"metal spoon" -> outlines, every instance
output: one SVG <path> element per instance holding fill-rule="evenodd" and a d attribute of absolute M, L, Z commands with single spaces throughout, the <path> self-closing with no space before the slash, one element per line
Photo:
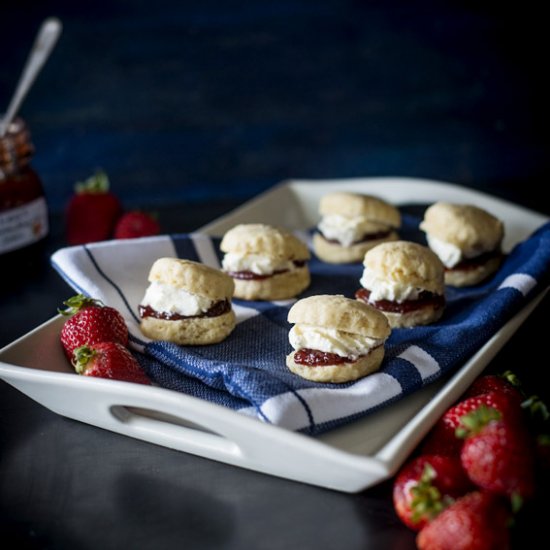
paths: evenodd
<path fill-rule="evenodd" d="M 61 32 L 62 25 L 59 19 L 51 17 L 47 19 L 42 23 L 13 96 L 6 113 L 0 123 L 0 138 L 4 136 L 10 124 L 18 111 L 21 104 L 32 85 L 36 77 L 42 68 L 49 56 Z"/>

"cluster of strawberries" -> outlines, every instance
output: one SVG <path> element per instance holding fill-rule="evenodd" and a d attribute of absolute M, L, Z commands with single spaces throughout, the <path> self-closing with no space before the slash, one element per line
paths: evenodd
<path fill-rule="evenodd" d="M 136 210 L 124 212 L 121 202 L 116 195 L 109 190 L 109 179 L 104 172 L 100 171 L 83 182 L 78 182 L 75 186 L 75 194 L 70 198 L 66 210 L 66 236 L 68 244 L 75 245 L 101 241 L 113 238 L 118 239 L 125 239 L 156 235 L 160 233 L 160 226 L 158 222 L 151 214 Z"/>
<path fill-rule="evenodd" d="M 510 547 L 510 521 L 525 502 L 533 497 L 539 472 L 548 471 L 548 439 L 542 435 L 534 418 L 541 414 L 545 423 L 548 414 L 542 402 L 532 398 L 526 400 L 514 376 L 508 373 L 504 375 L 485 375 L 476 380 L 459 403 L 450 408 L 438 421 L 420 446 L 418 451 L 398 472 L 393 484 L 393 500 L 396 513 L 407 526 L 417 531 L 417 545 L 420 550 L 505 549 Z M 528 411 L 536 411 L 532 416 Z"/>
<path fill-rule="evenodd" d="M 77 372 L 82 375 L 126 381 L 143 384 L 152 384 L 150 380 L 136 359 L 128 349 L 128 329 L 125 321 L 121 314 L 114 308 L 104 305 L 99 301 L 79 294 L 64 302 L 66 309 L 59 312 L 70 317 L 63 325 L 60 336 L 60 340 L 65 354 Z"/>

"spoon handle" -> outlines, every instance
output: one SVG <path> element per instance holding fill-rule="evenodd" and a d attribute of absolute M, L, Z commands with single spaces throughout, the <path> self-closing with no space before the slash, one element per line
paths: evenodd
<path fill-rule="evenodd" d="M 4 136 L 10 124 L 38 74 L 49 56 L 61 32 L 62 26 L 58 18 L 48 18 L 42 24 L 36 38 L 26 63 L 14 94 L 4 117 L 0 122 L 0 137 Z"/>

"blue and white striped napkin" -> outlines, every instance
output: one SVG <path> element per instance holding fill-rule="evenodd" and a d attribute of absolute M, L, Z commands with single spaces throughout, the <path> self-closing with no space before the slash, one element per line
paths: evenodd
<path fill-rule="evenodd" d="M 144 368 L 158 385 L 195 396 L 289 429 L 312 434 L 318 434 L 357 419 L 418 389 L 461 366 L 507 321 L 550 282 L 550 222 L 512 250 L 496 276 L 486 283 L 469 289 L 447 288 L 447 308 L 441 320 L 433 325 L 408 329 L 394 329 L 386 344 L 386 355 L 381 370 L 358 381 L 341 385 L 309 382 L 291 373 L 284 364 L 289 351 L 287 313 L 294 300 L 279 302 L 247 302 L 234 299 L 233 306 L 237 315 L 238 326 L 225 341 L 211 346 L 179 346 L 163 341 L 152 341 L 140 334 L 137 308 L 146 290 L 149 269 L 156 259 L 165 256 L 187 258 L 216 267 L 220 267 L 219 239 L 200 234 L 173 235 L 129 240 L 116 240 L 61 249 L 51 257 L 52 265 L 75 291 L 97 298 L 119 310 L 128 322 L 132 347 Z M 313 283 L 300 297 L 318 294 L 343 294 L 352 298 L 358 288 L 362 265 L 329 265 L 313 257 L 310 263 Z M 423 235 L 418 229 L 419 219 L 403 213 L 402 238 L 426 244 Z"/>

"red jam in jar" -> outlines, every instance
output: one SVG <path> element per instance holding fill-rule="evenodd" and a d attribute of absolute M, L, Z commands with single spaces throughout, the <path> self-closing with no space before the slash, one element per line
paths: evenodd
<path fill-rule="evenodd" d="M 49 229 L 47 205 L 41 180 L 32 168 L 30 164 L 34 151 L 29 132 L 23 120 L 19 118 L 12 122 L 4 136 L 0 138 L 0 255 L 22 251 L 41 241 L 47 236 Z"/>

